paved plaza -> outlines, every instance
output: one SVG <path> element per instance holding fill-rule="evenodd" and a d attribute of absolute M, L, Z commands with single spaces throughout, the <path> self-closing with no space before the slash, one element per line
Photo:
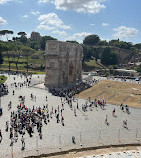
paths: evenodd
<path fill-rule="evenodd" d="M 0 118 L 0 128 L 2 132 L 3 138 L 0 144 L 0 157 L 11 157 L 11 153 L 15 157 L 21 157 L 35 155 L 44 154 L 72 149 L 77 148 L 98 146 L 114 144 L 120 144 L 141 143 L 141 109 L 133 108 L 129 108 L 131 114 L 121 111 L 120 106 L 110 105 L 106 105 L 105 110 L 103 110 L 99 107 L 96 109 L 94 106 L 92 109 L 88 109 L 85 113 L 82 109 L 82 105 L 87 101 L 82 99 L 78 99 L 78 103 L 79 107 L 76 111 L 77 116 L 74 115 L 74 110 L 72 110 L 63 98 L 64 103 L 64 107 L 63 114 L 65 127 L 60 123 L 56 123 L 56 119 L 54 115 L 52 119 L 47 124 L 47 125 L 43 123 L 42 132 L 43 137 L 40 139 L 35 127 L 33 137 L 29 137 L 29 135 L 26 131 L 25 138 L 25 150 L 21 151 L 22 144 L 21 141 L 21 134 L 18 135 L 18 141 L 12 146 L 10 146 L 9 131 L 7 133 L 5 130 L 5 125 L 6 121 L 10 121 L 10 117 L 11 111 L 16 111 L 19 103 L 19 96 L 25 96 L 25 106 L 32 108 L 33 106 L 38 107 L 42 107 L 48 104 L 49 109 L 53 108 L 52 107 L 57 109 L 58 105 L 61 107 L 61 97 L 54 96 L 46 90 L 41 82 L 44 78 L 44 75 L 32 75 L 32 82 L 36 83 L 40 83 L 40 85 L 33 86 L 29 87 L 17 88 L 11 86 L 12 83 L 17 82 L 24 82 L 26 78 L 14 75 L 6 75 L 8 78 L 6 82 L 9 90 L 9 94 L 1 98 L 1 103 L 3 110 L 3 114 Z M 123 120 L 127 120 L 128 129 L 123 127 Z M 105 125 L 105 118 L 106 114 L 108 117 L 109 126 Z M 73 109 L 77 106 L 76 98 L 72 103 Z M 11 100 L 12 104 L 12 108 L 8 112 L 8 105 Z M 31 100 L 31 93 L 36 97 L 36 101 Z M 76 137 L 75 138 L 75 144 L 72 143 L 72 136 Z M 115 117 L 112 116 L 112 112 L 115 107 Z M 13 90 L 15 91 L 15 95 L 13 95 Z M 48 99 L 46 100 L 46 95 Z"/>

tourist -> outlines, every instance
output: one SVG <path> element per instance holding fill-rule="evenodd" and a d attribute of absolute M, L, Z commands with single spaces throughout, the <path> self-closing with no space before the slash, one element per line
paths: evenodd
<path fill-rule="evenodd" d="M 112 113 L 113 117 L 115 116 L 115 107 Z"/>
<path fill-rule="evenodd" d="M 126 128 L 127 128 L 127 120 L 123 120 L 123 127 Z"/>
<path fill-rule="evenodd" d="M 74 107 L 74 116 L 78 116 L 76 114 L 76 109 Z"/>
<path fill-rule="evenodd" d="M 56 117 L 57 118 L 57 122 L 58 124 L 60 120 L 59 119 L 59 112 Z"/>
<path fill-rule="evenodd" d="M 62 115 L 62 108 L 61 110 L 61 117 Z"/>
<path fill-rule="evenodd" d="M 25 148 L 25 139 L 22 134 L 21 143 L 22 141 L 22 146 L 21 150 L 24 150 Z"/>
<path fill-rule="evenodd" d="M 108 124 L 108 120 L 107 122 L 108 116 L 106 114 L 105 123 L 106 124 Z"/>
<path fill-rule="evenodd" d="M 62 126 L 64 126 L 64 117 L 62 115 L 61 120 Z"/>
<path fill-rule="evenodd" d="M 59 104 L 58 106 L 58 114 L 59 112 Z"/>
<path fill-rule="evenodd" d="M 64 111 L 64 104 L 62 102 L 62 108 Z"/>
<path fill-rule="evenodd" d="M 79 109 L 78 104 L 78 98 L 77 101 L 77 109 Z"/>
<path fill-rule="evenodd" d="M 127 114 L 131 114 L 130 113 L 128 105 L 125 106 Z"/>
<path fill-rule="evenodd" d="M 0 141 L 1 143 L 3 136 L 2 138 L 2 133 L 0 128 Z"/>
<path fill-rule="evenodd" d="M 9 124 L 8 126 L 8 121 L 6 121 L 6 125 L 5 125 L 6 127 L 5 131 L 8 132 Z"/>

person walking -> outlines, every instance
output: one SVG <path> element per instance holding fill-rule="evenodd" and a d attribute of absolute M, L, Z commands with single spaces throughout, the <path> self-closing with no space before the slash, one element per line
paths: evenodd
<path fill-rule="evenodd" d="M 115 116 L 115 107 L 112 113 L 113 117 Z"/>
<path fill-rule="evenodd" d="M 2 133 L 0 128 L 0 142 L 1 142 L 3 138 L 2 137 Z"/>
<path fill-rule="evenodd" d="M 13 134 L 12 130 L 14 129 L 11 129 L 10 132 L 10 137 L 11 141 L 10 146 L 13 146 L 14 141 Z"/>
<path fill-rule="evenodd" d="M 74 115 L 77 116 L 76 113 L 76 109 L 74 107 Z"/>
<path fill-rule="evenodd" d="M 61 119 L 62 125 L 63 127 L 64 125 L 64 119 L 63 115 Z"/>
<path fill-rule="evenodd" d="M 106 115 L 105 122 L 105 124 L 108 124 L 107 118 L 109 117 Z"/>
<path fill-rule="evenodd" d="M 25 139 L 22 134 L 21 143 L 22 141 L 22 146 L 21 150 L 24 150 L 25 148 Z"/>
<path fill-rule="evenodd" d="M 123 127 L 126 128 L 127 128 L 127 120 L 123 120 Z"/>
<path fill-rule="evenodd" d="M 77 101 L 77 109 L 79 109 L 78 102 L 78 98 Z"/>
<path fill-rule="evenodd" d="M 8 132 L 9 124 L 8 126 L 8 121 L 6 121 L 6 127 L 5 131 Z"/>

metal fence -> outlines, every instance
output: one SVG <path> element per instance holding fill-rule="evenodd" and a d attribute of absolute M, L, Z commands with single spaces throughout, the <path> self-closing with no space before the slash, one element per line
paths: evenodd
<path fill-rule="evenodd" d="M 27 133 L 24 137 L 25 139 L 25 148 L 22 152 L 21 148 L 22 146 L 21 140 L 21 136 L 19 136 L 18 140 L 15 144 L 15 141 L 11 147 L 10 144 L 10 139 L 8 142 L 2 141 L 0 145 L 0 150 L 1 152 L 0 157 L 16 157 L 20 158 L 21 157 L 38 155 L 64 151 L 72 149 L 77 149 L 93 147 L 104 146 L 111 145 L 132 144 L 140 144 L 141 142 L 141 129 L 136 129 L 130 130 L 126 129 L 122 128 L 124 129 L 114 129 L 109 132 L 110 131 L 106 129 L 100 130 L 88 131 L 72 132 L 64 133 L 56 135 L 57 134 L 51 134 L 47 133 L 43 135 L 42 139 L 41 140 L 37 132 L 32 136 L 34 137 L 29 137 Z M 74 138 L 74 142 L 72 138 L 72 136 Z"/>

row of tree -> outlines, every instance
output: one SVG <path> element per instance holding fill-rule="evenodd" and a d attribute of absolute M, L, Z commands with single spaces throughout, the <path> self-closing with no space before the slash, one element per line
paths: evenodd
<path fill-rule="evenodd" d="M 26 63 L 27 70 L 28 72 L 28 62 L 29 58 L 35 51 L 39 50 L 39 49 L 44 51 L 45 49 L 46 41 L 49 40 L 57 40 L 57 39 L 50 36 L 44 36 L 38 41 L 33 41 L 29 38 L 26 37 L 27 34 L 24 32 L 18 32 L 17 35 L 21 36 L 19 37 L 13 37 L 12 40 L 8 40 L 10 34 L 13 34 L 13 31 L 7 30 L 4 30 L 0 31 L 0 36 L 6 36 L 7 40 L 7 42 L 1 41 L 0 46 L 0 52 L 4 51 L 3 52 L 3 55 L 7 57 L 9 65 L 9 71 L 10 69 L 10 65 L 13 61 L 16 65 L 17 72 L 18 70 L 18 64 L 21 57 L 23 57 L 27 60 L 23 63 Z M 84 62 L 90 60 L 91 58 L 95 58 L 95 60 L 100 59 L 102 64 L 107 66 L 108 65 L 115 65 L 118 63 L 118 59 L 117 54 L 111 51 L 111 47 L 117 47 L 134 51 L 138 51 L 141 49 L 141 45 L 140 43 L 135 45 L 129 42 L 120 41 L 119 39 L 117 40 L 112 40 L 108 42 L 106 41 L 101 40 L 98 35 L 88 35 L 90 36 L 86 36 L 83 41 L 83 50 L 84 58 L 83 60 Z M 67 41 L 65 42 L 78 43 L 77 41 L 76 41 Z M 3 60 L 1 57 L 1 64 Z M 11 62 L 11 56 L 13 60 Z"/>
<path fill-rule="evenodd" d="M 8 59 L 9 69 L 9 70 L 11 69 L 10 65 L 12 64 L 10 63 L 15 63 L 16 69 L 18 72 L 18 64 L 26 64 L 27 71 L 28 73 L 29 63 L 29 59 L 31 55 L 31 54 L 35 53 L 35 50 L 29 47 L 25 46 L 11 44 L 7 45 L 8 44 L 2 43 L 0 41 L 0 64 L 4 63 L 3 62 L 3 57 L 6 57 Z M 20 59 L 24 59 L 24 60 L 20 62 Z"/>
<path fill-rule="evenodd" d="M 110 40 L 109 42 L 105 40 L 101 40 L 99 36 L 94 34 L 84 37 L 83 44 L 87 46 L 112 46 L 121 48 L 131 50 L 136 50 L 141 49 L 141 43 L 140 43 L 133 45 L 134 44 L 130 42 L 120 41 L 119 39 L 115 40 Z M 48 40 L 57 40 L 57 39 L 50 36 L 42 36 L 42 38 L 38 41 L 33 41 L 29 38 L 26 37 L 27 34 L 24 32 L 22 31 L 17 33 L 17 35 L 21 37 L 13 37 L 11 41 L 12 43 L 12 41 L 17 44 L 23 44 L 27 46 L 33 48 L 31 49 L 39 50 L 37 49 L 45 50 L 45 42 Z M 0 36 L 5 36 L 8 42 L 8 40 L 10 35 L 14 33 L 13 31 L 9 30 L 1 30 L 0 32 Z M 68 41 L 66 42 L 79 43 L 76 41 Z"/>
<path fill-rule="evenodd" d="M 100 47 L 96 48 L 91 46 L 87 46 L 83 45 L 83 53 L 84 55 L 83 60 L 83 64 L 85 61 L 89 61 L 89 60 L 94 58 L 96 61 L 96 63 L 98 59 L 100 59 L 102 64 L 106 66 L 110 65 L 114 65 L 118 64 L 118 58 L 117 54 L 116 54 L 113 52 L 112 52 L 110 47 L 106 47 L 104 48 Z"/>
<path fill-rule="evenodd" d="M 85 37 L 83 41 L 83 44 L 89 46 L 111 46 L 118 47 L 123 49 L 132 50 L 141 50 L 141 43 L 140 43 L 133 45 L 134 44 L 130 42 L 120 41 L 119 39 L 115 40 L 111 40 L 108 42 L 105 40 L 101 40 L 98 35 L 89 35 Z"/>

